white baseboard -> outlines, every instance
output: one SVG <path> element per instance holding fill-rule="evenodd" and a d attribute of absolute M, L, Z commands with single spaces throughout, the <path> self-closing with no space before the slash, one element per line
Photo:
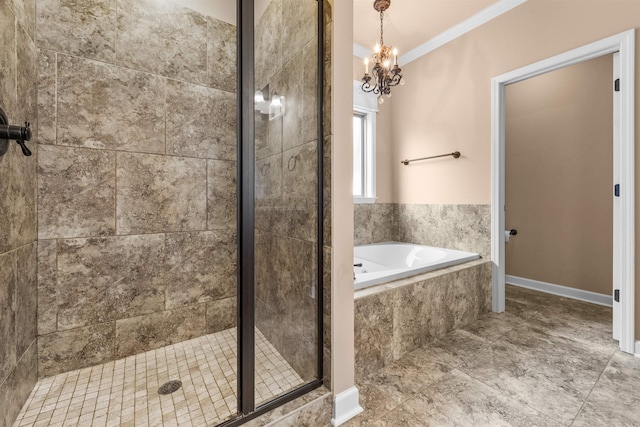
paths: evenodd
<path fill-rule="evenodd" d="M 635 356 L 639 358 L 640 358 L 640 340 L 636 340 L 635 343 Z"/>
<path fill-rule="evenodd" d="M 363 410 L 359 403 L 359 390 L 354 386 L 338 394 L 334 397 L 333 412 L 333 417 L 330 423 L 335 427 L 339 426 L 364 411 Z"/>
<path fill-rule="evenodd" d="M 505 277 L 505 282 L 509 284 L 569 298 L 575 299 L 592 303 L 609 307 L 612 307 L 612 297 L 608 295 L 573 288 L 519 277 L 507 275 Z M 636 346 L 636 353 L 637 349 L 637 343 Z"/>

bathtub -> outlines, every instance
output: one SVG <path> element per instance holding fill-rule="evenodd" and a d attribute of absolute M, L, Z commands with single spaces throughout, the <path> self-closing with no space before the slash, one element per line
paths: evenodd
<path fill-rule="evenodd" d="M 358 246 L 354 246 L 354 265 L 363 264 L 354 268 L 355 279 L 354 286 L 356 290 L 399 279 L 451 266 L 480 258 L 479 254 L 454 250 L 397 242 L 382 243 Z"/>

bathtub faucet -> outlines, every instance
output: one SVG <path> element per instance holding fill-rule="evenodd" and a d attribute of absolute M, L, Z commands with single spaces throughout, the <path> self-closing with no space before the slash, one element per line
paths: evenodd
<path fill-rule="evenodd" d="M 362 263 L 361 263 L 354 264 L 354 267 L 362 267 L 363 265 Z M 355 269 L 353 274 L 354 276 L 354 281 L 356 280 Z"/>

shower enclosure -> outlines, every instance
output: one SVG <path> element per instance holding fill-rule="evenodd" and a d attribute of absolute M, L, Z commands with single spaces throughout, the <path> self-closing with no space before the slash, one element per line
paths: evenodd
<path fill-rule="evenodd" d="M 241 7 L 249 7 L 254 16 L 242 9 L 241 38 L 242 90 L 239 120 L 244 138 L 241 150 L 241 179 L 242 183 L 240 248 L 241 276 L 244 280 L 241 287 L 240 334 L 245 353 L 241 362 L 242 382 L 241 405 L 243 412 L 249 412 L 277 396 L 284 396 L 292 390 L 300 389 L 283 400 L 299 395 L 321 384 L 323 359 L 322 315 L 323 311 L 322 279 L 323 273 L 323 133 L 322 125 L 323 101 L 323 12 L 323 1 L 241 1 Z M 260 347 L 255 345 L 263 340 L 271 344 L 287 368 L 283 374 L 288 380 L 272 386 L 261 379 L 268 370 L 261 366 Z"/>
<path fill-rule="evenodd" d="M 20 172 L 21 184 L 13 186 L 0 207 L 25 200 L 33 212 L 31 223 L 2 223 L 0 308 L 0 342 L 16 342 L 0 351 L 0 427 L 52 423 L 90 425 L 238 425 L 322 385 L 323 244 L 323 0 L 148 0 L 87 2 L 30 0 L 0 4 L 0 24 L 13 23 L 13 31 L 0 31 L 3 42 L 14 43 L 17 61 L 0 63 L 0 74 L 17 73 L 16 82 L 30 76 L 33 88 L 29 99 L 18 99 L 23 86 L 0 85 L 0 106 L 13 122 L 34 122 L 33 158 L 25 158 L 14 145 L 0 160 L 0 181 L 8 182 Z M 33 237 L 23 242 L 13 236 L 25 236 L 29 225 Z"/>

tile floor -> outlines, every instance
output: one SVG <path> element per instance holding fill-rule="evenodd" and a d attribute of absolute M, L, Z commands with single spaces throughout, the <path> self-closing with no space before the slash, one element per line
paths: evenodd
<path fill-rule="evenodd" d="M 611 339 L 611 309 L 578 301 L 508 286 L 506 313 L 487 315 L 465 328 L 455 331 L 426 347 L 418 350 L 364 380 L 359 386 L 364 413 L 347 423 L 346 427 L 369 426 L 404 427 L 443 426 L 640 426 L 640 359 L 617 350 L 617 343 Z"/>
<path fill-rule="evenodd" d="M 215 425 L 232 417 L 236 412 L 236 328 L 227 330 L 115 361 L 42 379 L 37 384 L 13 426 L 92 426 L 96 427 L 113 426 L 178 426 L 182 427 Z M 259 331 L 256 332 L 256 402 L 261 403 L 301 385 L 303 381 Z M 157 391 L 159 386 L 172 379 L 180 379 L 183 387 L 169 395 L 159 395 Z"/>

